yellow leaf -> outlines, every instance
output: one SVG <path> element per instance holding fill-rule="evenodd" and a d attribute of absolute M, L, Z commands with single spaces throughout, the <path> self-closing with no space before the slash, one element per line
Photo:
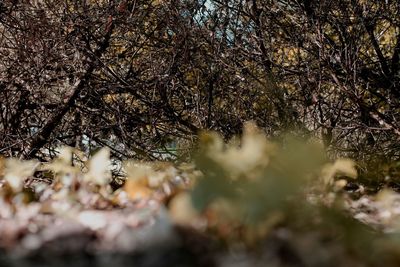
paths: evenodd
<path fill-rule="evenodd" d="M 152 195 L 153 191 L 150 187 L 149 182 L 149 177 L 153 175 L 154 172 L 149 164 L 132 161 L 124 162 L 124 168 L 127 174 L 127 178 L 124 187 L 124 191 L 126 192 L 130 199 L 135 200 L 146 198 L 148 198 Z"/>
<path fill-rule="evenodd" d="M 59 175 L 63 178 L 65 174 L 70 174 L 79 172 L 77 168 L 72 166 L 72 158 L 73 148 L 69 147 L 62 147 L 59 154 L 57 158 L 52 161 L 51 163 L 44 165 L 43 170 L 49 170 Z"/>
<path fill-rule="evenodd" d="M 325 183 L 326 184 L 330 184 L 332 183 L 335 176 L 336 175 L 340 175 L 355 179 L 356 177 L 357 179 L 357 171 L 355 167 L 356 165 L 354 161 L 350 159 L 343 158 L 341 159 L 337 159 L 333 164 L 329 164 L 324 167 L 322 171 L 322 177 Z"/>
<path fill-rule="evenodd" d="M 256 176 L 254 171 L 259 170 L 268 165 L 270 157 L 274 153 L 276 149 L 274 145 L 268 142 L 264 134 L 257 127 L 254 122 L 247 122 L 244 127 L 244 132 L 240 144 L 234 142 L 225 148 L 222 139 L 222 138 L 214 133 L 209 134 L 205 134 L 201 141 L 203 145 L 205 144 L 209 149 L 207 150 L 209 157 L 213 159 L 223 166 L 226 170 L 230 172 L 232 179 L 234 179 L 242 174 L 246 174 L 247 177 L 252 178 L 249 174 L 252 173 Z"/>
<path fill-rule="evenodd" d="M 342 190 L 347 184 L 347 181 L 344 179 L 340 179 L 338 180 L 334 183 L 334 187 L 336 191 Z"/>
<path fill-rule="evenodd" d="M 194 222 L 199 221 L 200 216 L 197 210 L 193 207 L 190 194 L 186 192 L 182 192 L 175 196 L 171 201 L 169 207 L 169 212 L 172 219 L 176 224 L 185 225 L 192 225 Z"/>
<path fill-rule="evenodd" d="M 111 179 L 110 163 L 110 150 L 107 148 L 103 148 L 100 150 L 90 159 L 88 169 L 88 173 L 84 176 L 84 180 L 87 182 L 92 182 L 98 185 L 105 185 L 109 183 Z"/>
<path fill-rule="evenodd" d="M 153 192 L 143 181 L 142 179 L 127 179 L 124 185 L 124 190 L 132 201 L 133 200 L 147 199 L 151 197 Z"/>
<path fill-rule="evenodd" d="M 153 172 L 151 166 L 145 163 L 141 163 L 133 161 L 128 161 L 124 163 L 124 168 L 127 174 L 127 179 L 131 179 L 136 181 L 140 181 L 141 184 L 148 186 L 148 178 Z"/>
<path fill-rule="evenodd" d="M 4 175 L 5 163 L 5 159 L 4 157 L 0 155 L 0 177 L 3 177 Z"/>
<path fill-rule="evenodd" d="M 4 178 L 14 191 L 18 191 L 22 189 L 23 183 L 25 179 L 34 173 L 36 168 L 38 167 L 39 163 L 37 160 L 21 161 L 17 159 L 13 158 L 12 158 L 5 160 L 5 163 Z"/>

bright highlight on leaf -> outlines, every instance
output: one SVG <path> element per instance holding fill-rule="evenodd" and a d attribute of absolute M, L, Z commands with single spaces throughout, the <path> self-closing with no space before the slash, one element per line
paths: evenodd
<path fill-rule="evenodd" d="M 30 176 L 34 173 L 36 168 L 39 166 L 39 162 L 37 160 L 21 161 L 17 159 L 13 158 L 9 158 L 5 162 L 4 178 L 14 191 L 18 191 L 22 189 L 24 180 Z"/>
<path fill-rule="evenodd" d="M 224 145 L 222 138 L 217 133 L 204 133 L 201 139 L 202 143 L 207 147 L 207 155 L 218 163 L 227 171 L 231 173 L 231 178 L 234 179 L 242 175 L 252 178 L 254 173 L 268 165 L 271 155 L 273 155 L 275 150 L 275 146 L 267 140 L 265 136 L 257 127 L 253 122 L 247 122 L 244 127 L 244 132 L 240 144 L 236 144 L 233 140 L 232 144 Z"/>
<path fill-rule="evenodd" d="M 125 183 L 124 186 L 124 190 L 128 195 L 130 199 L 134 200 L 149 199 L 153 192 L 148 186 L 147 181 L 144 179 L 136 179 L 128 178 Z"/>
<path fill-rule="evenodd" d="M 88 182 L 93 182 L 94 184 L 101 185 L 107 185 L 111 180 L 111 174 L 110 167 L 111 163 L 110 158 L 110 150 L 107 148 L 101 148 L 89 161 L 88 168 L 88 172 L 84 175 L 84 180 Z"/>
<path fill-rule="evenodd" d="M 332 184 L 336 175 L 339 175 L 347 177 L 354 179 L 357 178 L 357 172 L 356 165 L 354 161 L 350 159 L 342 158 L 343 159 L 338 159 L 332 164 L 328 164 L 323 168 L 322 173 L 322 178 L 325 184 Z"/>
<path fill-rule="evenodd" d="M 72 166 L 72 160 L 74 149 L 70 147 L 62 147 L 61 149 L 60 147 L 60 152 L 57 158 L 55 159 L 50 163 L 45 165 L 43 169 L 49 170 L 61 176 L 62 179 L 66 174 L 78 173 L 77 172 L 79 171 L 76 167 Z"/>
<path fill-rule="evenodd" d="M 169 206 L 170 215 L 173 221 L 178 224 L 183 225 L 190 225 L 199 221 L 200 219 L 200 215 L 198 211 L 194 208 L 192 203 L 190 194 L 186 192 L 184 192 L 177 195 L 177 196 L 173 198 Z"/>

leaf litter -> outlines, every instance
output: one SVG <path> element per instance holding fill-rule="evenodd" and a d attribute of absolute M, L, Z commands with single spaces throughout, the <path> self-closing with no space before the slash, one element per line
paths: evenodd
<path fill-rule="evenodd" d="M 338 257 L 343 257 L 341 266 L 355 266 L 364 261 L 359 258 L 364 257 L 369 266 L 379 266 L 365 254 L 349 255 L 349 251 L 362 246 L 363 240 L 368 240 L 379 251 L 387 252 L 387 237 L 372 238 L 376 233 L 397 234 L 400 230 L 400 194 L 390 189 L 385 189 L 374 195 L 365 194 L 361 185 L 357 190 L 361 197 L 355 198 L 346 190 L 346 186 L 357 178 L 357 167 L 354 161 L 347 159 L 338 159 L 330 164 L 319 151 L 317 144 L 305 144 L 289 138 L 283 147 L 268 141 L 255 124 L 249 123 L 245 126 L 242 139 L 235 139 L 226 145 L 217 133 L 205 133 L 200 136 L 200 150 L 194 157 L 194 162 L 179 165 L 167 162 L 140 162 L 131 160 L 123 163 L 125 175 L 121 187 L 115 190 L 109 185 L 112 180 L 111 171 L 110 151 L 106 148 L 101 149 L 90 158 L 86 158 L 81 151 L 68 147 L 60 148 L 58 157 L 49 163 L 0 158 L 0 252 L 13 257 L 31 257 L 37 255 L 60 255 L 82 253 L 93 255 L 130 254 L 184 247 L 193 266 L 262 266 L 266 262 L 271 266 L 292 266 L 287 261 L 289 256 L 299 266 L 329 266 L 329 262 Z M 400 251 L 390 238 L 390 251 Z M 281 255 L 282 248 L 289 255 Z M 337 241 L 337 231 L 342 237 Z M 370 229 L 364 232 L 363 225 Z"/>

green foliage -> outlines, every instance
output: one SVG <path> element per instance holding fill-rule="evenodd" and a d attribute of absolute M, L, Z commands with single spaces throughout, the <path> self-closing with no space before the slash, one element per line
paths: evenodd
<path fill-rule="evenodd" d="M 209 226 L 217 231 L 223 239 L 232 240 L 253 244 L 263 240 L 277 225 L 288 224 L 298 227 L 299 222 L 305 221 L 312 225 L 315 218 L 322 218 L 318 211 L 323 201 L 331 201 L 326 197 L 333 188 L 341 189 L 346 183 L 346 179 L 354 179 L 357 175 L 353 161 L 346 159 L 342 159 L 330 164 L 320 144 L 295 138 L 289 135 L 282 139 L 280 144 L 271 143 L 259 129 L 252 123 L 247 123 L 244 128 L 244 133 L 240 140 L 235 138 L 224 144 L 222 137 L 213 132 L 203 133 L 200 137 L 200 148 L 195 158 L 195 165 L 204 174 L 197 181 L 192 193 L 192 199 L 195 207 L 209 214 Z M 317 199 L 313 206 L 308 199 Z"/>
<path fill-rule="evenodd" d="M 339 159 L 332 163 L 329 163 L 321 146 L 315 143 L 306 142 L 289 136 L 279 145 L 269 143 L 253 124 L 247 124 L 240 142 L 234 141 L 224 144 L 221 137 L 214 133 L 203 133 L 200 144 L 201 148 L 195 159 L 196 165 L 204 174 L 197 182 L 192 193 L 192 198 L 196 207 L 207 211 L 212 214 L 209 226 L 215 228 L 220 237 L 234 243 L 240 242 L 249 245 L 260 244 L 278 229 L 285 229 L 290 235 L 284 242 L 289 242 L 306 266 L 330 266 L 332 260 L 340 262 L 339 266 L 351 266 L 352 262 L 362 262 L 369 266 L 379 266 L 383 263 L 396 267 L 400 250 L 398 235 L 383 234 L 353 218 L 346 208 L 347 195 L 343 188 L 349 179 L 354 179 L 358 176 L 355 163 L 348 159 Z M 398 194 L 393 192 L 380 197 L 386 206 L 392 206 Z M 244 161 L 246 167 L 241 165 Z"/>
<path fill-rule="evenodd" d="M 193 192 L 194 205 L 202 210 L 214 201 L 222 199 L 227 201 L 237 209 L 237 218 L 241 218 L 244 223 L 252 223 L 262 221 L 272 213 L 281 211 L 287 208 L 288 199 L 302 193 L 305 188 L 311 181 L 316 179 L 318 174 L 326 160 L 322 148 L 315 144 L 308 144 L 290 137 L 285 139 L 284 145 L 280 146 L 272 144 L 251 124 L 247 124 L 240 144 L 221 145 L 223 139 L 214 133 L 204 133 L 200 140 L 202 140 L 200 144 L 203 148 L 198 154 L 195 161 L 198 168 L 204 173 L 204 177 L 199 180 Z"/>

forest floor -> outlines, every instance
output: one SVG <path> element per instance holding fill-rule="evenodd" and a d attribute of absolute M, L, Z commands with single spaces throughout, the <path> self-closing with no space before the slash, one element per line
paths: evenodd
<path fill-rule="evenodd" d="M 257 243 L 257 247 L 249 247 L 239 242 L 228 245 L 207 230 L 205 219 L 188 210 L 186 200 L 180 200 L 176 204 L 160 191 L 148 192 L 139 185 L 131 185 L 130 189 L 144 198 L 134 200 L 128 195 L 134 192 L 121 191 L 111 194 L 87 183 L 75 184 L 48 183 L 34 178 L 25 181 L 22 193 L 14 194 L 3 181 L 3 198 L 0 202 L 0 260 L 1 266 L 92 266 L 274 266 L 337 266 L 336 256 L 344 257 L 340 262 L 341 266 L 365 266 L 363 262 L 355 259 L 336 244 L 319 240 L 318 231 L 301 234 L 284 225 L 278 225 L 266 235 L 265 239 Z M 366 225 L 373 231 L 384 233 L 394 233 L 400 228 L 400 194 L 390 190 L 384 190 L 374 195 L 360 194 L 361 187 L 356 186 L 356 190 L 343 192 L 345 213 Z M 176 181 L 184 183 L 185 174 L 175 169 Z M 180 193 L 174 198 L 187 198 L 186 193 Z M 169 191 L 171 184 L 163 184 L 164 190 Z M 322 243 L 322 247 L 315 251 L 315 246 Z M 35 198 L 34 202 L 26 198 Z"/>
<path fill-rule="evenodd" d="M 0 266 L 20 267 L 27 266 L 164 266 L 215 266 L 228 267 L 275 266 L 279 267 L 294 266 L 316 267 L 325 266 L 400 266 L 400 194 L 390 187 L 370 188 L 357 179 L 356 163 L 348 158 L 326 163 L 321 152 L 308 144 L 290 142 L 282 149 L 268 142 L 262 133 L 250 125 L 246 128 L 240 145 L 231 144 L 225 147 L 221 138 L 213 134 L 202 138 L 206 141 L 193 163 L 175 164 L 164 162 L 146 162 L 128 161 L 124 163 L 125 175 L 122 179 L 110 176 L 110 150 L 103 148 L 89 159 L 73 148 L 60 148 L 59 157 L 48 163 L 42 163 L 35 160 L 24 161 L 0 158 Z"/>

